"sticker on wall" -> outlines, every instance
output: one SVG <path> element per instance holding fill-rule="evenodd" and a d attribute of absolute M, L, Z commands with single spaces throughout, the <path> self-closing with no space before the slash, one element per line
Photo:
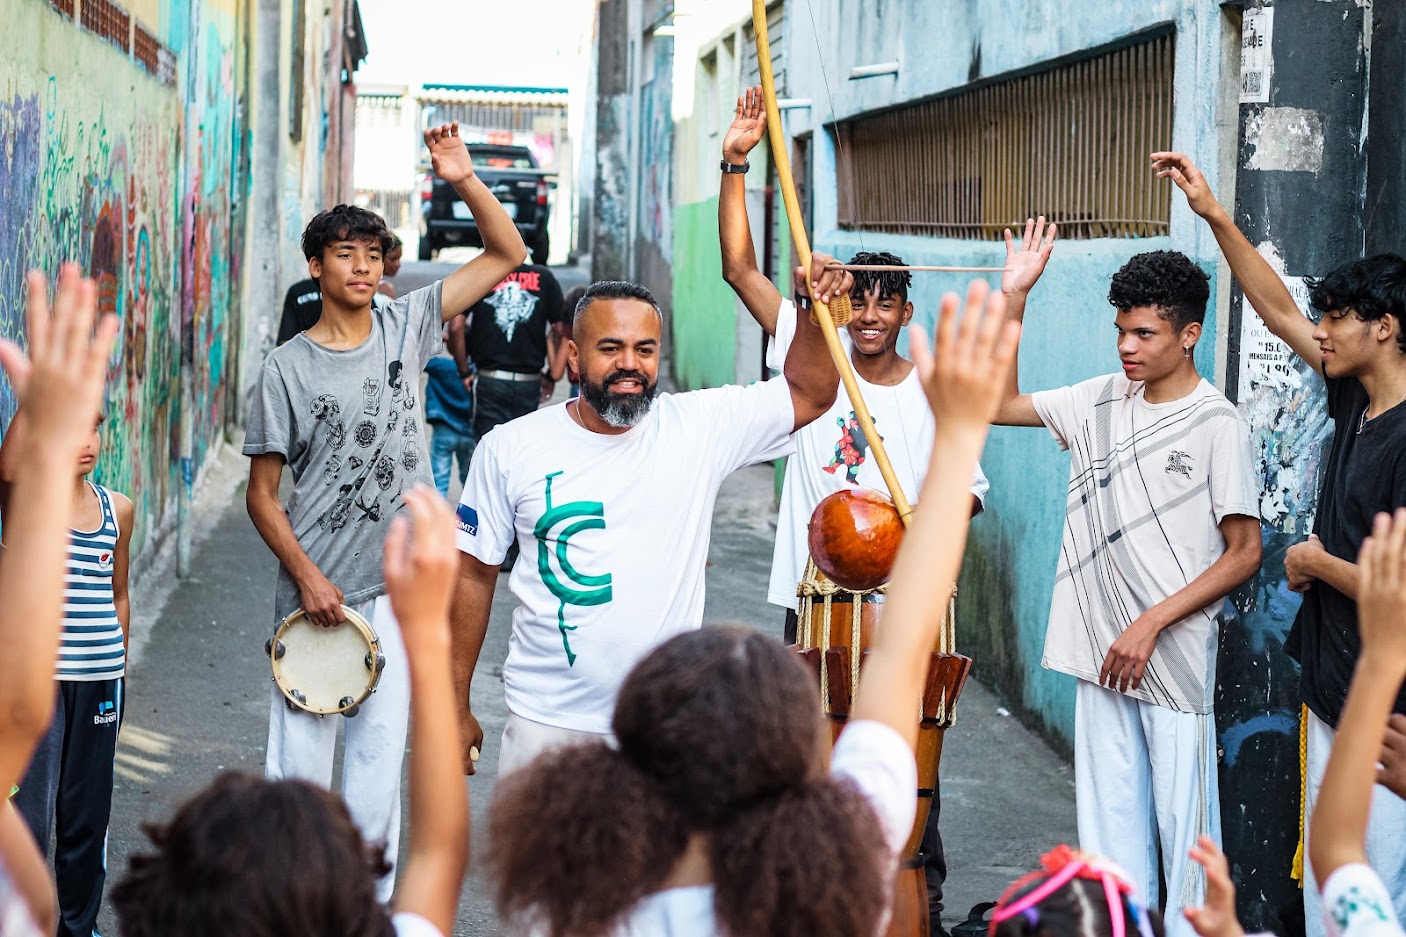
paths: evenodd
<path fill-rule="evenodd" d="M 1247 299 L 1242 297 L 1239 382 L 1240 398 L 1244 399 L 1255 391 L 1267 389 L 1282 390 L 1299 387 L 1300 377 L 1291 360 L 1295 356 L 1287 344 L 1270 332 Z M 1310 315 L 1308 290 L 1303 277 L 1281 276 L 1283 281 L 1299 307 L 1306 315 Z"/>
<path fill-rule="evenodd" d="M 1246 11 L 1243 15 L 1240 89 L 1239 100 L 1240 104 L 1255 103 L 1268 103 L 1273 66 L 1272 44 L 1274 8 L 1270 7 Z"/>

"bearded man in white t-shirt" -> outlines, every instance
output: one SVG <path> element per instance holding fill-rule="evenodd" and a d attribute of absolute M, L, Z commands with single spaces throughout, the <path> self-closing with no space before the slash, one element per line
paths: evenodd
<path fill-rule="evenodd" d="M 1187 856 L 1201 834 L 1220 840 L 1214 697 L 1219 618 L 1226 595 L 1256 572 L 1262 559 L 1256 482 L 1246 425 L 1230 402 L 1198 373 L 1193 357 L 1209 298 L 1208 275 L 1178 251 L 1137 254 L 1113 276 L 1110 291 L 1123 371 L 1036 394 L 1021 394 L 1014 368 L 997 424 L 1046 427 L 1072 458 L 1064 529 L 1042 664 L 1077 678 L 1075 718 L 1076 807 L 1080 848 L 1109 857 L 1126 870 L 1150 907 L 1159 904 L 1159 844 L 1167 888 L 1165 920 L 1170 937 L 1192 934 L 1180 909 L 1204 904 L 1205 872 Z M 1023 320 L 1024 296 L 1007 301 L 1008 316 Z"/>
<path fill-rule="evenodd" d="M 458 545 L 464 556 L 454 608 L 456 683 L 464 713 L 464 767 L 471 774 L 470 748 L 481 744 L 482 732 L 469 710 L 469 687 L 485 632 L 499 567 L 515 539 L 522 555 L 508 582 L 517 602 L 503 675 L 508 713 L 499 760 L 500 777 L 556 745 L 608 736 L 618 686 L 632 665 L 660 642 L 702 624 L 705 570 L 714 502 L 723 480 L 736 469 L 775 458 L 787 446 L 790 434 L 825 412 L 833 403 L 839 379 L 820 330 L 803 312 L 781 380 L 656 396 L 662 326 L 660 307 L 646 288 L 627 282 L 601 282 L 590 286 L 576 307 L 568 358 L 581 377 L 581 396 L 503 424 L 484 436 L 476 451 L 458 510 Z M 830 258 L 817 254 L 810 274 L 822 299 L 851 287 L 852 276 L 823 269 Z M 806 277 L 797 270 L 796 289 L 807 291 Z"/>

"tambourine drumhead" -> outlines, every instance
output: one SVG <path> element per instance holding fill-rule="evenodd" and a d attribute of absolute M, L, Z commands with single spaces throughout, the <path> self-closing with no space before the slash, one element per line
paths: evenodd
<path fill-rule="evenodd" d="M 354 714 L 356 709 L 376 688 L 383 664 L 378 639 L 367 620 L 352 609 L 343 606 L 346 621 L 334 627 L 322 627 L 311 622 L 301 609 L 288 616 L 280 626 L 269 648 L 274 680 L 292 705 L 309 712 L 322 715 L 342 713 Z"/>

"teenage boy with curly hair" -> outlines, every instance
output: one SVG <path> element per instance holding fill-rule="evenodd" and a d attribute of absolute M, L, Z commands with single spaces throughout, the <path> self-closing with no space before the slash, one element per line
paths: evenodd
<path fill-rule="evenodd" d="M 1054 390 L 1021 395 L 1013 368 L 997 424 L 1046 427 L 1072 458 L 1065 520 L 1042 666 L 1077 677 L 1075 724 L 1076 807 L 1080 848 L 1110 857 L 1129 873 L 1149 906 L 1159 906 L 1158 845 L 1165 864 L 1169 935 L 1190 934 L 1190 923 L 1174 910 L 1203 903 L 1204 873 L 1187 856 L 1202 834 L 1219 841 L 1220 821 L 1213 700 L 1219 616 L 1224 598 L 1260 567 L 1261 540 L 1247 428 L 1230 402 L 1198 373 L 1193 358 L 1209 296 L 1208 276 L 1180 252 L 1158 251 L 1133 256 L 1112 278 L 1111 291 L 1122 371 Z M 1007 315 L 1023 320 L 1024 293 L 1008 298 Z"/>
<path fill-rule="evenodd" d="M 252 456 L 246 506 L 260 534 L 279 560 L 274 623 L 301 608 L 318 626 L 333 627 L 346 620 L 345 605 L 371 622 L 387 660 L 375 695 L 364 703 L 356 719 L 347 721 L 342 793 L 365 840 L 386 845 L 387 858 L 394 865 L 400 828 L 400 781 L 409 707 L 409 676 L 398 625 L 386 595 L 382 544 L 406 494 L 418 484 L 434 485 L 416 397 L 425 363 L 442 348 L 442 323 L 476 303 L 522 262 L 527 252 L 512 220 L 476 174 L 455 123 L 428 129 L 424 134 L 434 169 L 469 206 L 483 235 L 485 252 L 443 280 L 394 300 L 373 303 L 394 240 L 381 217 L 343 204 L 316 216 L 303 235 L 303 250 L 323 296 L 320 319 L 269 354 L 256 383 L 243 453 Z M 288 709 L 278 687 L 272 687 L 266 774 L 271 778 L 300 778 L 330 787 L 338 721 Z M 284 464 L 291 468 L 295 485 L 286 510 L 277 490 Z M 389 899 L 393 872 L 380 881 L 380 899 Z"/>

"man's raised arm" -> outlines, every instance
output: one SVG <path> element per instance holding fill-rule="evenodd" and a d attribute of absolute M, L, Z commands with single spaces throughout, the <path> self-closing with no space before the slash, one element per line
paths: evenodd
<path fill-rule="evenodd" d="M 1201 172 L 1186 155 L 1174 152 L 1157 152 L 1150 157 L 1159 177 L 1169 177 L 1186 196 L 1190 209 L 1207 222 L 1246 297 L 1267 328 L 1284 342 L 1316 372 L 1321 373 L 1322 362 L 1319 347 L 1313 336 L 1315 325 L 1298 307 L 1279 275 L 1250 243 L 1215 197 Z"/>
<path fill-rule="evenodd" d="M 1009 227 L 1004 233 L 1007 254 L 1001 281 L 1007 319 L 1022 323 L 1028 294 L 1043 272 L 1052 252 L 1057 233 L 1057 226 L 1051 223 L 1046 231 L 1044 215 L 1035 220 L 1028 218 L 1018 250 Z M 996 425 L 1039 427 L 1044 425 L 1029 395 L 1019 393 L 1018 360 L 1013 360 L 1008 371 L 1001 405 L 994 421 Z"/>
<path fill-rule="evenodd" d="M 803 268 L 797 266 L 793 276 L 793 288 L 797 297 L 795 336 L 788 350 L 784 365 L 784 376 L 790 388 L 795 414 L 794 432 L 824 414 L 833 404 L 838 394 L 839 373 L 828 349 L 822 328 L 811 320 L 810 296 L 818 296 L 822 302 L 830 303 L 836 295 L 848 295 L 853 287 L 853 276 L 849 272 L 824 269 L 835 258 L 819 252 L 813 252 L 810 276 L 814 282 L 813 288 Z"/>
<path fill-rule="evenodd" d="M 469 208 L 482 238 L 484 252 L 444 279 L 442 289 L 442 318 L 446 320 L 463 312 L 494 289 L 503 279 L 526 260 L 527 249 L 514 223 L 498 200 L 475 173 L 472 161 L 455 123 L 425 129 L 424 136 L 435 174 L 450 184 Z"/>
<path fill-rule="evenodd" d="M 746 207 L 745 174 L 733 172 L 722 172 L 719 202 L 719 231 L 724 278 L 768 335 L 775 337 L 778 311 L 782 298 L 780 291 L 758 268 Z M 738 99 L 736 117 L 726 135 L 722 150 L 723 162 L 735 166 L 747 165 L 749 153 L 761 139 L 767 128 L 760 87 L 748 88 L 743 97 Z"/>

